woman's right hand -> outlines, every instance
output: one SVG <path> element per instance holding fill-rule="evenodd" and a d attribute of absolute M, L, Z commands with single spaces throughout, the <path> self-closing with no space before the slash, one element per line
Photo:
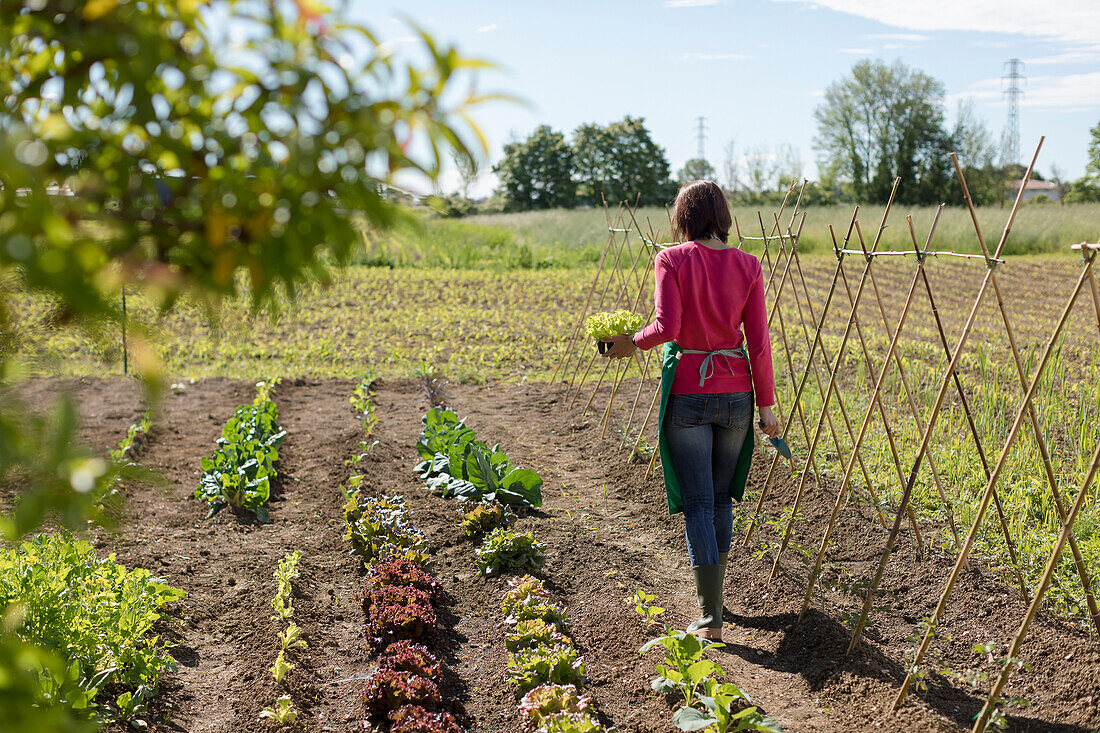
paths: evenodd
<path fill-rule="evenodd" d="M 771 406 L 767 407 L 759 407 L 759 413 L 760 419 L 763 424 L 762 428 L 764 433 L 771 437 L 779 437 L 781 432 L 781 424 L 774 412 Z"/>

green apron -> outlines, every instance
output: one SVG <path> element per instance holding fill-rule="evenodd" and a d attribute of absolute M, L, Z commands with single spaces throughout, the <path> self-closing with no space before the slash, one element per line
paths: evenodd
<path fill-rule="evenodd" d="M 661 397 L 658 428 L 659 448 L 670 515 L 683 512 L 682 497 L 678 479 L 674 470 L 664 428 L 664 420 L 673 382 L 683 349 L 674 341 L 666 344 L 662 370 Z M 748 431 L 739 456 L 730 489 L 731 496 L 738 501 L 742 500 L 751 464 L 754 447 L 754 433 L 751 419 Z"/>

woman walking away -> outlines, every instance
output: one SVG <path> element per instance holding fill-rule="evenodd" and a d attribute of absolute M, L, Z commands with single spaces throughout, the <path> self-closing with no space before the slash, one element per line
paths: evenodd
<path fill-rule="evenodd" d="M 666 344 L 663 363 L 659 442 L 670 514 L 684 513 L 689 558 L 693 569 L 701 616 L 687 629 L 709 640 L 721 641 L 724 575 L 732 539 L 732 499 L 742 500 L 753 449 L 752 425 L 754 392 L 763 431 L 774 438 L 780 434 L 780 424 L 773 412 L 774 386 L 762 271 L 759 259 L 727 244 L 732 218 L 723 191 L 712 181 L 697 181 L 680 188 L 673 209 L 674 234 L 683 242 L 663 250 L 655 257 L 655 321 L 636 334 L 608 337 L 613 345 L 604 355 L 611 358 L 629 358 L 636 350 Z"/>

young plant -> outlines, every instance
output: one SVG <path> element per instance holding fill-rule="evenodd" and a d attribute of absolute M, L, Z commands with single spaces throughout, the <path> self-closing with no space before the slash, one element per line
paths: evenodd
<path fill-rule="evenodd" d="M 716 662 L 703 658 L 703 652 L 709 648 L 721 648 L 723 644 L 702 640 L 693 634 L 682 631 L 675 631 L 648 642 L 639 650 L 642 654 L 659 645 L 666 649 L 664 663 L 656 665 L 657 677 L 650 683 L 654 690 L 661 693 L 669 693 L 679 691 L 683 696 L 685 706 L 690 706 L 700 685 L 713 674 L 721 672 L 721 668 Z"/>
<path fill-rule="evenodd" d="M 507 673 L 510 681 L 515 685 L 518 694 L 522 694 L 540 685 L 549 683 L 558 684 L 580 684 L 585 668 L 584 660 L 573 647 L 552 647 L 540 646 L 533 649 L 523 649 L 510 654 Z"/>
<path fill-rule="evenodd" d="M 636 613 L 643 616 L 646 620 L 648 625 L 652 625 L 655 621 L 655 617 L 665 612 L 665 608 L 649 604 L 656 599 L 656 595 L 646 593 L 642 590 L 638 588 L 628 600 L 630 603 L 634 604 Z"/>
<path fill-rule="evenodd" d="M 358 490 L 350 490 L 344 508 L 345 531 L 344 540 L 351 542 L 354 553 L 361 557 L 366 566 L 379 560 L 404 558 L 418 565 L 425 565 L 429 559 L 426 540 L 408 518 L 405 502 L 401 496 L 384 496 L 363 500 Z"/>
<path fill-rule="evenodd" d="M 442 667 L 439 661 L 426 647 L 408 640 L 400 640 L 389 645 L 379 660 L 379 669 L 407 672 L 438 682 L 442 673 Z"/>
<path fill-rule="evenodd" d="M 276 684 L 280 684 L 287 673 L 294 668 L 294 665 L 285 660 L 285 650 L 280 650 L 273 666 L 269 670 L 272 674 L 274 680 Z"/>
<path fill-rule="evenodd" d="M 267 502 L 270 496 L 270 482 L 277 475 L 273 464 L 279 459 L 278 449 L 287 434 L 277 426 L 277 409 L 274 402 L 269 399 L 270 390 L 279 380 L 258 383 L 258 395 L 252 404 L 239 407 L 223 429 L 213 456 L 200 460 L 203 473 L 194 496 L 208 502 L 210 506 L 207 516 L 212 516 L 226 506 L 253 512 L 260 521 L 268 521 Z"/>
<path fill-rule="evenodd" d="M 430 680 L 411 673 L 391 670 L 380 670 L 369 678 L 363 694 L 364 704 L 369 714 L 378 718 L 384 718 L 391 711 L 395 711 L 407 705 L 430 706 L 439 704 L 442 699 L 438 686 Z"/>
<path fill-rule="evenodd" d="M 596 313 L 586 318 L 585 325 L 586 336 L 593 341 L 598 341 L 602 338 L 616 335 L 633 334 L 645 324 L 644 317 L 626 310 L 619 309 L 614 312 L 604 312 Z"/>
<path fill-rule="evenodd" d="M 368 582 L 375 587 L 391 585 L 412 587 L 428 594 L 428 598 L 431 603 L 436 603 L 442 591 L 441 587 L 434 577 L 419 565 L 406 558 L 379 561 L 372 565 L 368 573 Z"/>
<path fill-rule="evenodd" d="M 409 586 L 394 586 L 390 585 L 371 588 L 364 594 L 363 604 L 367 619 L 365 630 L 367 636 L 378 644 L 395 639 L 409 639 L 421 636 L 426 629 L 437 626 L 437 618 L 428 593 Z"/>
<path fill-rule="evenodd" d="M 462 518 L 460 525 L 467 537 L 473 538 L 502 526 L 507 526 L 508 520 L 504 507 L 498 503 L 481 501 L 482 502 L 467 502 L 462 509 Z"/>
<path fill-rule="evenodd" d="M 289 695 L 278 697 L 274 706 L 263 709 L 260 715 L 261 718 L 269 718 L 281 725 L 287 725 L 296 721 L 299 714 L 293 709 Z"/>
<path fill-rule="evenodd" d="M 420 705 L 405 705 L 389 713 L 389 719 L 391 723 L 390 733 L 465 733 L 452 714 L 445 712 L 433 712 Z"/>
<path fill-rule="evenodd" d="M 33 685 L 37 699 L 84 711 L 105 722 L 118 719 L 133 719 L 143 711 L 145 702 L 156 692 L 162 673 L 176 670 L 176 664 L 158 637 L 149 634 L 166 604 L 186 596 L 186 592 L 168 585 L 144 569 L 127 570 L 111 555 L 100 560 L 89 543 L 75 539 L 67 531 L 51 535 L 39 535 L 13 549 L 0 548 L 0 609 L 9 609 L 7 635 L 55 651 L 68 662 L 58 670 L 46 656 L 28 656 L 27 664 L 34 665 Z M 7 684 L 18 685 L 18 679 Z"/>
<path fill-rule="evenodd" d="M 365 375 L 356 386 L 350 399 L 351 404 L 356 414 L 356 418 L 362 421 L 364 434 L 369 437 L 378 421 L 375 411 L 374 401 L 375 393 L 373 389 L 373 376 Z"/>
<path fill-rule="evenodd" d="M 297 566 L 301 556 L 300 550 L 293 553 L 287 554 L 280 562 L 274 574 L 277 586 L 276 594 L 271 603 L 276 613 L 272 618 L 285 620 L 290 618 L 294 612 L 291 599 L 292 591 L 291 580 L 299 577 Z"/>
<path fill-rule="evenodd" d="M 307 643 L 299 637 L 301 630 L 294 621 L 290 621 L 285 631 L 281 632 L 277 635 L 280 641 L 283 650 L 291 648 L 307 648 Z"/>
<path fill-rule="evenodd" d="M 550 718 L 565 715 L 583 716 L 589 713 L 590 697 L 579 695 L 577 687 L 571 684 L 546 684 L 535 688 L 526 693 L 520 702 L 519 711 L 527 730 L 532 731 L 543 729 Z"/>
<path fill-rule="evenodd" d="M 571 646 L 572 642 L 570 638 L 562 633 L 555 624 L 548 623 L 542 618 L 523 620 L 517 622 L 511 632 L 506 635 L 505 643 L 508 650 L 513 651 L 540 646 Z"/>
<path fill-rule="evenodd" d="M 503 528 L 498 528 L 487 536 L 482 546 L 477 551 L 477 566 L 486 576 L 505 570 L 538 570 L 544 565 L 545 560 L 541 553 L 544 545 L 536 541 L 530 532 L 521 533 Z"/>

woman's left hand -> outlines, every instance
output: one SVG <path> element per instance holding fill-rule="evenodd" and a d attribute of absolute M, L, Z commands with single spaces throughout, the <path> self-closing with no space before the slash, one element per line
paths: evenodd
<path fill-rule="evenodd" d="M 634 343 L 632 335 L 620 334 L 602 338 L 601 342 L 614 344 L 613 346 L 602 355 L 605 358 L 613 358 L 622 359 L 631 357 L 638 348 Z"/>

